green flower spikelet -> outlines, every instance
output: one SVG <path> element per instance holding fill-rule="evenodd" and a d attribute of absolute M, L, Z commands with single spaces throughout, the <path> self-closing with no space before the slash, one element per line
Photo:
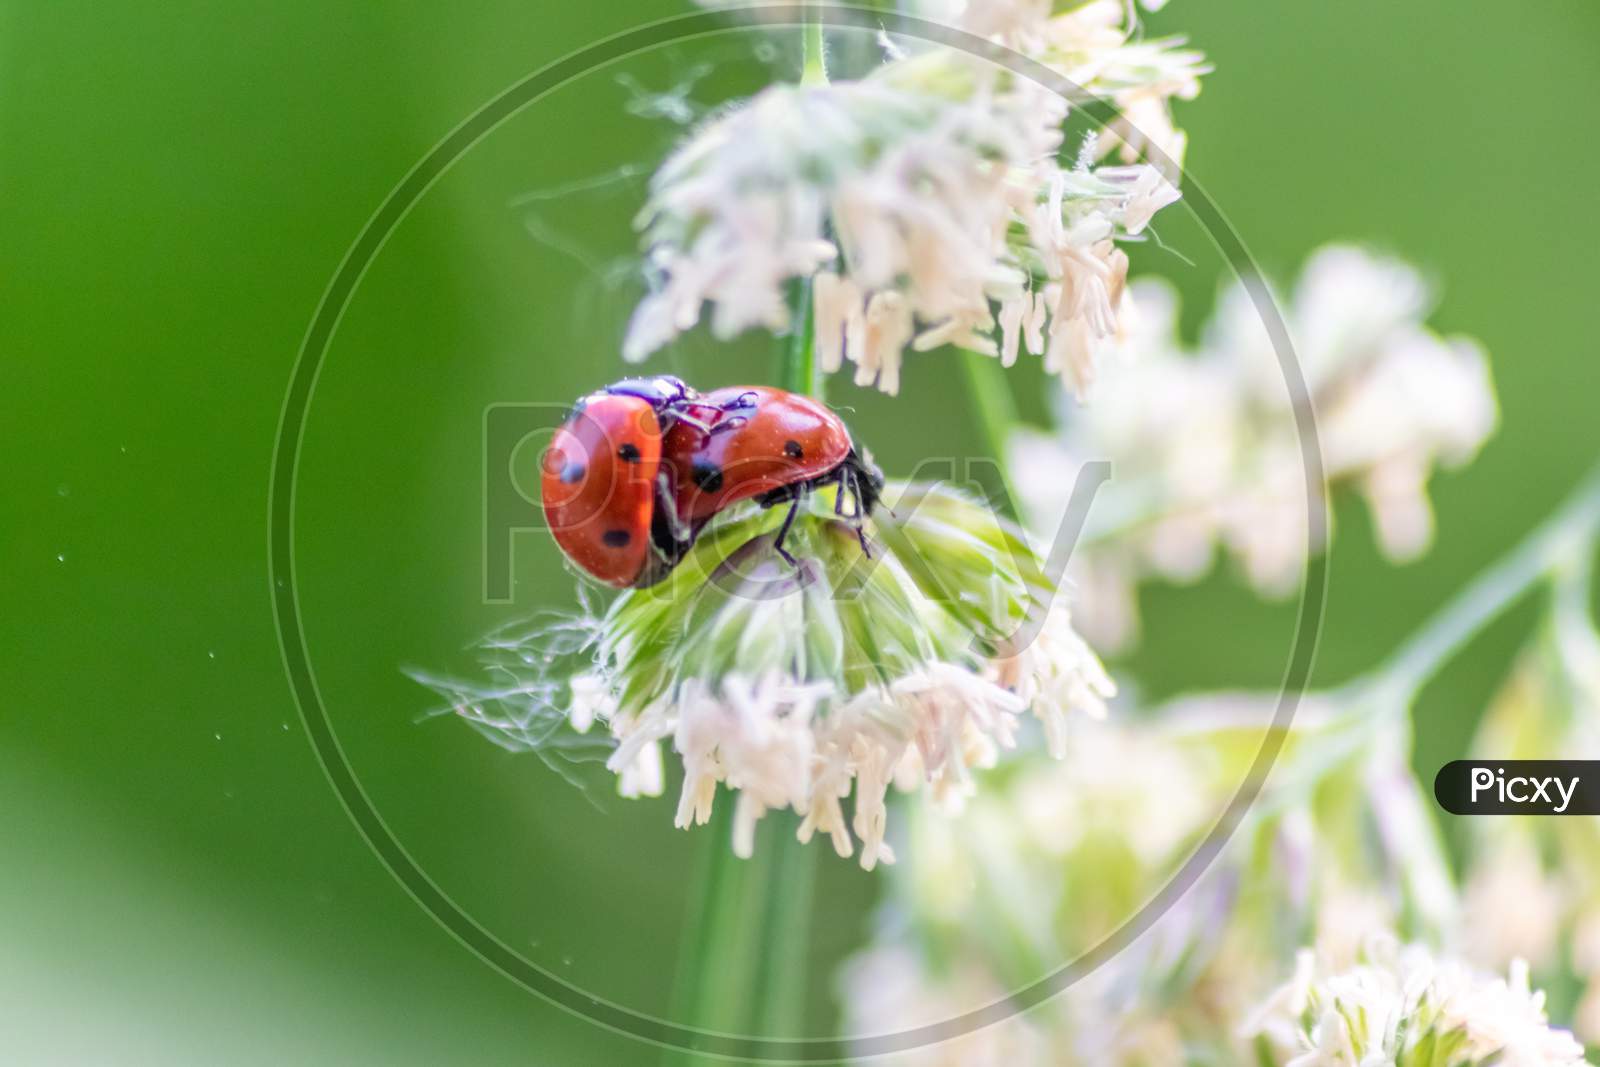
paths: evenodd
<path fill-rule="evenodd" d="M 622 593 L 607 614 L 598 659 L 615 681 L 619 711 L 637 711 L 669 694 L 685 680 L 781 673 L 798 682 L 828 683 L 843 697 L 885 684 L 936 661 L 978 669 L 1051 593 L 1038 560 L 1017 528 L 970 497 L 945 486 L 890 483 L 887 504 L 864 527 L 873 555 L 864 555 L 854 525 L 836 515 L 834 491 L 818 492 L 803 503 L 784 545 L 799 567 L 783 559 L 774 547 L 785 509 L 741 508 L 705 533 L 682 562 L 658 586 Z"/>
<path fill-rule="evenodd" d="M 674 570 L 658 586 L 621 593 L 602 620 L 594 667 L 573 682 L 621 742 L 609 765 L 624 777 L 641 760 L 659 764 L 658 742 L 671 737 L 687 774 L 678 823 L 704 822 L 720 782 L 740 793 L 735 848 L 746 852 L 755 818 L 770 807 L 789 806 L 807 816 L 801 837 L 822 828 L 843 855 L 852 850 L 838 801 L 856 785 L 856 832 L 865 839 L 864 865 L 890 855 L 881 840 L 882 792 L 891 778 L 906 786 L 925 779 L 941 797 L 970 790 L 969 766 L 990 763 L 998 749 L 1014 744 L 1017 716 L 1031 706 L 1043 719 L 1071 708 L 1098 713 L 1113 689 L 1093 654 L 1075 636 L 1037 557 L 1018 528 L 970 495 L 944 485 L 892 483 L 879 510 L 860 526 L 839 513 L 836 491 L 818 491 L 803 500 L 785 538 L 786 560 L 775 545 L 787 509 L 746 506 L 718 518 Z M 1046 720 L 1053 739 L 1060 726 Z"/>

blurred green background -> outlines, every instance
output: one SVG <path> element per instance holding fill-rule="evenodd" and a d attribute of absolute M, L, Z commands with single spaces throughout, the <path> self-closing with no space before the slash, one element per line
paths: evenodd
<path fill-rule="evenodd" d="M 654 1063 L 659 1053 L 546 1006 L 486 967 L 416 907 L 367 850 L 323 779 L 285 685 L 268 599 L 265 504 L 273 434 L 296 349 L 327 280 L 370 213 L 415 160 L 478 105 L 546 61 L 667 9 L 625 0 L 608 4 L 4 5 L 0 66 L 0 428 L 6 439 L 0 628 L 9 702 L 0 726 L 0 1042 L 6 1062 Z M 424 868 L 473 915 L 531 958 L 600 995 L 651 1013 L 666 1013 L 691 874 L 708 837 L 670 829 L 673 802 L 585 798 L 534 759 L 505 754 L 451 720 L 418 721 L 432 701 L 400 668 L 468 669 L 470 641 L 502 619 L 570 599 L 573 583 L 547 539 L 518 541 L 516 603 L 489 607 L 480 598 L 481 421 L 490 402 L 563 401 L 619 375 L 618 340 L 637 288 L 628 257 L 640 179 L 679 132 L 641 103 L 633 84 L 716 103 L 793 64 L 793 42 L 745 35 L 671 48 L 590 75 L 512 120 L 447 174 L 392 237 L 354 298 L 318 384 L 303 451 L 296 544 L 308 638 L 336 730 L 375 805 Z M 1436 326 L 1481 338 L 1493 357 L 1505 424 L 1475 465 L 1435 483 L 1441 538 L 1424 562 L 1395 570 L 1378 558 L 1359 508 L 1342 509 L 1317 682 L 1337 682 L 1368 666 L 1553 505 L 1598 451 L 1592 285 L 1600 219 L 1580 198 L 1600 160 L 1592 110 L 1600 94 L 1600 8 L 1587 0 L 1553 0 L 1522 12 L 1480 0 L 1285 6 L 1181 0 L 1150 20 L 1154 32 L 1185 31 L 1218 67 L 1178 119 L 1191 132 L 1190 168 L 1270 272 L 1288 278 L 1312 247 L 1335 238 L 1368 241 L 1418 262 L 1444 285 Z M 1294 608 L 1261 604 L 1222 574 L 1194 588 L 1148 591 L 1145 644 L 1127 668 L 1150 693 L 1277 682 Z M 979 451 L 955 363 L 943 353 L 915 361 L 898 401 L 837 386 L 834 396 L 891 472 L 929 450 Z M 1458 751 L 1531 615 L 1502 619 L 1427 693 L 1416 756 L 1425 777 Z M 830 1025 L 829 965 L 862 936 L 878 882 L 849 864 L 823 861 L 810 1025 Z M 1145 248 L 1137 266 L 1173 277 L 1193 325 L 1207 310 L 1221 270 L 1202 233 L 1179 217 L 1161 235 L 1179 256 Z M 698 334 L 653 364 L 714 385 L 771 373 L 760 338 L 723 351 Z"/>

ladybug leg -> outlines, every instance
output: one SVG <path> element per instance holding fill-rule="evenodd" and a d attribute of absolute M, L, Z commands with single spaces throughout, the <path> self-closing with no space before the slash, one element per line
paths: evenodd
<path fill-rule="evenodd" d="M 724 411 L 740 410 L 753 408 L 757 406 L 758 393 L 752 391 L 746 391 L 719 406 L 719 410 Z"/>
<path fill-rule="evenodd" d="M 662 516 L 673 540 L 686 549 L 692 544 L 694 537 L 693 532 L 678 513 L 674 495 L 671 490 L 668 472 L 664 469 L 657 474 L 655 490 L 655 512 Z"/>
<path fill-rule="evenodd" d="M 867 558 L 872 559 L 872 552 L 864 528 L 867 511 L 864 503 L 859 471 L 854 466 L 846 465 L 841 467 L 836 476 L 839 488 L 836 500 L 836 514 L 846 518 L 851 522 L 863 553 Z M 851 496 L 852 508 L 850 515 L 845 516 L 843 510 L 843 499 L 846 492 Z"/>
<path fill-rule="evenodd" d="M 714 427 L 703 420 L 691 415 L 679 412 L 675 417 L 676 421 L 687 425 L 704 434 L 709 435 L 714 432 Z"/>
<path fill-rule="evenodd" d="M 853 518 L 855 531 L 864 556 L 869 559 L 873 558 L 870 543 L 865 533 L 865 522 L 867 514 L 863 501 L 859 473 L 852 468 L 848 472 L 848 479 L 853 502 Z"/>
<path fill-rule="evenodd" d="M 786 539 L 791 529 L 798 512 L 801 501 L 801 495 L 797 492 L 791 499 L 788 511 L 774 541 L 774 549 L 787 563 L 798 570 L 799 564 L 795 557 L 784 547 Z"/>
<path fill-rule="evenodd" d="M 851 511 L 848 518 L 859 523 L 863 516 L 859 482 L 853 469 L 848 466 L 842 466 L 838 473 L 839 490 L 836 500 L 836 512 L 844 516 L 843 505 L 846 494 L 851 498 Z"/>
<path fill-rule="evenodd" d="M 752 391 L 746 391 L 731 399 L 715 405 L 715 410 L 725 417 L 730 413 L 756 409 L 758 394 Z M 747 424 L 750 419 L 746 415 L 733 415 L 718 420 L 705 431 L 709 434 L 718 434 L 731 431 Z"/>

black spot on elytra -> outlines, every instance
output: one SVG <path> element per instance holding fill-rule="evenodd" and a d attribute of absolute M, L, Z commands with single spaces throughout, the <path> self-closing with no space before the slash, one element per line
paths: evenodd
<path fill-rule="evenodd" d="M 568 484 L 573 484 L 583 479 L 586 473 L 586 467 L 583 463 L 569 461 L 562 468 L 559 475 L 561 483 Z"/>
<path fill-rule="evenodd" d="M 692 469 L 692 477 L 696 485 L 705 492 L 717 492 L 723 486 L 723 470 L 715 464 L 701 461 L 695 463 Z"/>
<path fill-rule="evenodd" d="M 795 459 L 802 459 L 804 454 L 801 444 L 797 440 L 790 439 L 785 442 L 784 447 L 785 456 Z"/>
<path fill-rule="evenodd" d="M 636 445 L 630 442 L 621 445 L 618 450 L 618 455 L 624 462 L 635 463 L 639 462 L 641 455 L 640 451 Z"/>
<path fill-rule="evenodd" d="M 602 539 L 607 546 L 613 548 L 624 548 L 630 543 L 632 538 L 629 531 L 622 529 L 612 529 L 604 532 Z"/>

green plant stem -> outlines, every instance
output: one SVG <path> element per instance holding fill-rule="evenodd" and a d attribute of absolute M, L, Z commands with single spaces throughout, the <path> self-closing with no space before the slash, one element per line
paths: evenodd
<path fill-rule="evenodd" d="M 709 825 L 702 831 L 704 855 L 701 873 L 690 885 L 690 920 L 686 923 L 674 1000 L 676 1017 L 697 1028 L 730 1033 L 749 1033 L 759 977 L 765 962 L 763 950 L 767 906 L 774 872 L 769 849 L 760 846 L 750 861 L 740 860 L 730 847 L 735 800 L 724 791 L 717 799 Z M 662 1061 L 670 1067 L 699 1067 L 719 1061 L 690 1052 L 669 1050 Z"/>
<path fill-rule="evenodd" d="M 693 890 L 695 918 L 688 924 L 678 988 L 688 991 L 676 1005 L 691 1025 L 725 1032 L 798 1037 L 805 1017 L 816 850 L 793 840 L 793 817 L 772 812 L 759 828 L 752 858 L 740 861 L 731 851 L 732 814 L 738 799 L 720 788 L 706 845 L 711 850 L 703 877 Z M 809 395 L 818 395 L 810 280 L 799 282 L 791 299 L 793 338 L 780 352 L 777 380 L 784 389 Z M 665 1063 L 678 1065 L 713 1062 L 691 1054 L 669 1053 Z"/>
<path fill-rule="evenodd" d="M 1462 646 L 1535 585 L 1569 563 L 1575 553 L 1589 550 L 1600 526 L 1600 465 L 1586 476 L 1561 508 L 1506 556 L 1486 570 L 1401 646 L 1380 673 L 1378 684 L 1394 690 L 1408 706 L 1411 698 Z"/>
<path fill-rule="evenodd" d="M 813 886 L 815 877 L 815 850 L 794 840 L 792 816 L 775 812 L 765 821 L 778 825 L 768 828 L 774 839 L 764 843 L 769 857 L 776 853 L 777 880 L 768 906 L 760 1003 L 756 1019 L 760 1034 L 774 1036 L 798 1036 L 799 1026 L 803 1025 L 808 973 Z M 785 353 L 780 381 L 791 391 L 822 398 L 822 383 L 816 371 L 814 317 L 812 313 L 813 281 L 805 279 L 792 299 L 793 339 Z M 815 28 L 817 53 L 820 62 L 820 24 L 808 25 L 808 43 Z"/>
<path fill-rule="evenodd" d="M 970 399 L 984 443 L 995 462 L 1003 495 L 1002 508 L 1013 519 L 1020 515 L 1013 484 L 1005 468 L 1007 444 L 1011 430 L 1018 424 L 1018 418 L 1014 400 L 1003 369 L 997 359 L 970 351 L 961 351 L 958 355 L 966 375 Z"/>
<path fill-rule="evenodd" d="M 808 12 L 808 19 L 804 28 L 802 75 L 800 85 L 805 86 L 825 85 L 829 81 L 826 64 L 825 45 L 822 22 L 815 12 Z"/>
<path fill-rule="evenodd" d="M 815 318 L 813 313 L 812 280 L 806 279 L 796 283 L 796 291 L 791 300 L 791 314 L 792 332 L 790 343 L 780 356 L 778 384 L 788 391 L 821 398 L 821 384 L 816 373 L 815 358 Z"/>
<path fill-rule="evenodd" d="M 697 1022 L 711 1029 L 735 1033 L 748 1031 L 756 989 L 764 965 L 763 938 L 773 865 L 769 848 L 758 849 L 747 862 L 733 855 L 726 836 L 716 843 L 722 853 L 712 888 L 713 923 L 702 946 L 704 957 L 701 975 L 702 1000 L 697 1007 Z M 732 796 L 722 796 L 722 805 L 731 809 L 735 803 Z"/>
<path fill-rule="evenodd" d="M 797 818 L 788 814 L 775 814 L 767 817 L 777 822 L 775 840 L 767 841 L 767 847 L 777 854 L 763 958 L 765 973 L 757 1019 L 758 1033 L 769 1037 L 803 1037 L 811 945 L 810 930 L 818 850 L 795 841 L 792 830 Z"/>
<path fill-rule="evenodd" d="M 715 904 L 720 877 L 720 868 L 729 856 L 726 844 L 730 816 L 726 810 L 714 810 L 709 831 L 697 842 L 700 853 L 697 872 L 688 884 L 686 914 L 678 956 L 678 965 L 674 979 L 672 1003 L 673 1017 L 691 1025 L 705 1025 L 706 1003 L 711 994 L 708 984 L 708 939 L 716 919 Z M 670 1048 L 661 1061 L 668 1067 L 687 1067 L 700 1061 L 693 1054 Z"/>
<path fill-rule="evenodd" d="M 1578 551 L 1555 567 L 1554 579 L 1556 584 L 1554 606 L 1558 619 L 1566 624 L 1593 628 L 1593 614 L 1590 607 L 1590 599 L 1594 578 L 1594 546 L 1590 545 L 1588 551 Z"/>
<path fill-rule="evenodd" d="M 1419 691 L 1470 639 L 1540 582 L 1553 579 L 1568 584 L 1587 572 L 1596 537 L 1600 532 L 1600 468 L 1599 464 L 1579 484 L 1564 504 L 1535 530 L 1440 609 L 1379 668 L 1344 687 L 1342 700 L 1349 710 L 1329 723 L 1293 762 L 1294 772 L 1285 771 L 1285 783 L 1275 789 L 1272 797 L 1251 807 L 1250 818 L 1260 821 L 1305 800 L 1326 775 L 1352 758 L 1365 758 L 1374 737 L 1410 710 Z"/>

